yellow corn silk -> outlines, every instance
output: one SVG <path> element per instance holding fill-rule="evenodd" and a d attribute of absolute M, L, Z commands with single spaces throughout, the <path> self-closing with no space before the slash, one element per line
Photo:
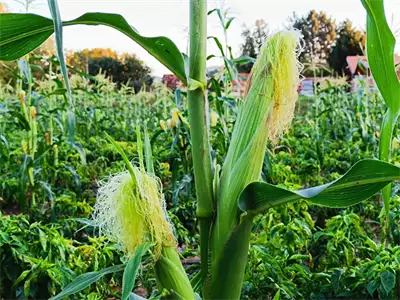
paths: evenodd
<path fill-rule="evenodd" d="M 161 181 L 156 177 L 147 173 L 140 168 L 134 167 L 135 178 L 132 178 L 129 172 L 124 172 L 111 177 L 109 181 L 101 186 L 98 192 L 97 200 L 94 209 L 93 219 L 98 226 L 101 234 L 105 234 L 111 239 L 116 240 L 120 245 L 127 257 L 132 257 L 136 247 L 146 242 L 151 242 L 153 245 L 153 253 L 156 259 L 160 256 L 163 247 L 176 247 L 176 241 L 173 234 L 173 230 L 166 213 L 164 200 L 161 188 Z"/>
<path fill-rule="evenodd" d="M 300 47 L 299 48 L 300 33 L 296 31 L 283 31 L 277 33 L 267 40 L 262 48 L 252 71 L 251 78 L 248 84 L 249 90 L 253 86 L 259 87 L 263 85 L 267 77 L 272 76 L 272 90 L 273 110 L 269 112 L 270 116 L 268 123 L 268 136 L 271 141 L 274 141 L 289 127 L 292 120 L 296 101 L 298 97 L 299 80 L 301 65 L 298 61 L 297 57 Z M 271 99 L 265 99 L 266 102 Z"/>

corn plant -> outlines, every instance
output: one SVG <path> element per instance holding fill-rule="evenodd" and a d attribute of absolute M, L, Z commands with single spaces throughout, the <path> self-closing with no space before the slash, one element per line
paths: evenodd
<path fill-rule="evenodd" d="M 392 137 L 395 126 L 400 115 L 400 83 L 396 73 L 394 62 L 394 56 L 395 38 L 388 25 L 385 14 L 383 1 L 362 0 L 361 1 L 367 12 L 367 51 L 368 59 L 372 74 L 378 88 L 387 106 L 387 108 L 381 126 L 379 157 L 382 161 L 390 161 Z M 390 211 L 391 183 L 382 190 L 386 220 L 385 228 L 388 242 L 390 237 L 389 226 L 390 222 L 389 219 Z"/>
<path fill-rule="evenodd" d="M 297 97 L 300 67 L 297 59 L 300 38 L 297 32 L 291 31 L 278 32 L 267 39 L 261 50 L 248 81 L 245 100 L 241 103 L 223 166 L 212 164 L 209 131 L 209 116 L 206 88 L 207 1 L 203 0 L 190 0 L 190 44 L 188 56 L 182 54 L 171 40 L 165 37 L 143 37 L 119 15 L 106 13 L 87 13 L 73 20 L 62 22 L 56 1 L 48 0 L 53 20 L 33 14 L 0 14 L 0 59 L 5 60 L 17 59 L 37 47 L 55 31 L 62 72 L 66 83 L 66 90 L 70 90 L 62 50 L 62 27 L 78 24 L 110 26 L 120 31 L 139 44 L 177 76 L 187 88 L 191 143 L 197 201 L 197 218 L 200 230 L 201 271 L 189 279 L 181 263 L 173 232 L 164 209 L 163 196 L 158 178 L 154 175 L 151 150 L 146 130 L 143 145 L 140 127 L 136 131 L 139 166 L 132 165 L 117 142 L 108 137 L 124 160 L 127 170 L 111 178 L 99 191 L 94 217 L 103 233 L 118 241 L 125 254 L 126 263 L 99 271 L 80 275 L 53 299 L 59 299 L 77 292 L 109 273 L 124 270 L 122 293 L 122 299 L 139 297 L 131 293 L 142 256 L 149 251 L 153 259 L 156 278 L 161 298 L 176 299 L 197 299 L 200 293 L 204 299 L 239 299 L 243 282 L 254 218 L 275 206 L 304 199 L 313 204 L 334 208 L 351 206 L 369 198 L 393 181 L 400 179 L 400 168 L 383 161 L 367 159 L 359 161 L 337 180 L 317 187 L 293 191 L 259 181 L 263 165 L 267 141 L 275 142 L 290 125 Z M 374 17 L 381 10 L 382 1 L 376 1 L 368 8 Z M 74 102 L 69 91 L 69 119 L 74 120 Z M 394 98 L 398 90 L 392 83 L 385 93 Z M 393 124 L 393 113 L 388 113 L 390 121 L 384 121 L 384 128 Z M 384 66 L 378 55 L 374 55 L 377 68 Z M 398 111 L 399 105 L 393 99 L 392 110 Z M 368 31 L 374 30 L 373 22 L 369 20 Z M 382 160 L 387 160 L 385 155 L 381 155 Z M 380 31 L 375 27 L 378 37 Z"/>

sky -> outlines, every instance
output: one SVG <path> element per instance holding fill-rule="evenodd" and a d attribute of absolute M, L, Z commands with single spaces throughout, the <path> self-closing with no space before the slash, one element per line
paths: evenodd
<path fill-rule="evenodd" d="M 165 36 L 171 39 L 181 51 L 186 53 L 188 42 L 189 0 L 64 0 L 58 0 L 61 14 L 63 20 L 69 20 L 77 17 L 87 12 L 105 12 L 121 14 L 134 27 L 144 36 Z M 304 15 L 312 9 L 326 12 L 338 23 L 346 19 L 350 19 L 358 29 L 364 29 L 366 17 L 364 8 L 359 0 L 224 0 L 208 0 L 208 10 L 222 6 L 229 9 L 229 16 L 236 17 L 228 31 L 228 43 L 232 48 L 235 55 L 240 56 L 240 45 L 243 41 L 241 34 L 244 25 L 251 26 L 257 19 L 263 19 L 272 31 L 281 30 L 294 11 L 298 15 Z M 89 26 L 77 25 L 64 28 L 64 49 L 80 50 L 86 48 L 110 48 L 116 51 L 134 53 L 150 67 L 154 76 L 172 73 L 133 41 L 123 34 L 113 29 L 103 26 Z M 385 0 L 385 10 L 389 24 L 396 29 L 400 29 L 400 0 Z M 217 36 L 223 42 L 223 32 L 216 14 L 212 14 L 208 20 L 208 36 Z M 50 15 L 46 0 L 37 0 L 29 10 L 29 12 L 49 17 Z M 13 0 L 6 0 L 5 2 L 12 12 L 24 12 L 23 6 Z M 208 54 L 218 54 L 218 49 L 212 40 L 208 40 Z M 216 59 L 208 60 L 208 65 L 219 65 L 220 61 Z M 396 51 L 400 53 L 400 35 L 397 39 Z"/>

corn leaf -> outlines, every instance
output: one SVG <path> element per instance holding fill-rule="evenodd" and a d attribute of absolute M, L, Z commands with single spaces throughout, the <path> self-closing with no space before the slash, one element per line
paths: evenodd
<path fill-rule="evenodd" d="M 146 171 L 151 174 L 155 174 L 154 167 L 153 158 L 150 140 L 149 135 L 147 128 L 147 126 L 145 123 L 144 128 L 144 149 L 146 165 Z"/>
<path fill-rule="evenodd" d="M 123 276 L 122 295 L 122 300 L 125 300 L 129 298 L 131 294 L 131 292 L 134 287 L 137 272 L 140 266 L 143 255 L 146 253 L 149 248 L 150 245 L 147 243 L 137 247 L 133 256 L 128 262 L 125 268 Z"/>
<path fill-rule="evenodd" d="M 69 284 L 57 295 L 49 299 L 54 300 L 63 299 L 63 298 L 76 293 L 88 287 L 93 283 L 97 281 L 105 275 L 121 271 L 124 269 L 125 265 L 121 264 L 106 268 L 100 271 L 94 272 L 89 272 L 81 275 L 77 277 Z"/>
<path fill-rule="evenodd" d="M 315 187 L 296 191 L 292 191 L 266 183 L 258 182 L 254 182 L 248 185 L 241 194 L 239 200 L 239 207 L 243 210 L 254 214 L 263 212 L 272 207 L 282 204 L 302 199 L 308 199 L 311 203 L 323 206 L 336 208 L 354 205 L 372 196 L 381 190 L 385 186 L 395 180 L 400 180 L 400 168 L 391 164 L 377 160 L 366 159 L 358 162 L 344 175 L 338 179 L 330 183 Z"/>
<path fill-rule="evenodd" d="M 54 24 L 55 42 L 56 40 L 58 58 L 60 63 L 61 70 L 67 90 L 70 103 L 70 106 L 73 107 L 73 100 L 70 86 L 69 84 L 67 68 L 64 56 L 63 49 L 63 26 L 59 9 L 57 0 L 48 0 L 48 4 Z"/>
<path fill-rule="evenodd" d="M 0 14 L 0 60 L 11 61 L 23 56 L 41 45 L 54 31 L 53 20 L 39 15 L 31 14 L 17 14 L 7 13 L 5 14 Z M 178 77 L 182 81 L 186 84 L 185 65 L 183 56 L 175 44 L 169 39 L 165 37 L 146 37 L 141 35 L 131 26 L 127 22 L 121 15 L 106 13 L 87 13 L 77 18 L 69 21 L 63 22 L 63 26 L 78 25 L 105 25 L 116 29 L 128 36 L 149 52 L 153 56 L 157 59 Z"/>
<path fill-rule="evenodd" d="M 249 240 L 253 222 L 253 215 L 246 215 L 241 218 L 240 222 L 229 235 L 228 239 L 223 247 L 222 252 L 213 264 L 211 279 L 211 285 L 210 289 L 211 293 L 209 299 L 239 299 L 240 291 L 241 291 L 244 277 L 244 272 L 237 272 L 238 268 L 244 270 L 247 263 L 248 252 L 249 248 Z"/>
<path fill-rule="evenodd" d="M 367 51 L 369 64 L 375 81 L 388 107 L 397 112 L 400 110 L 400 84 L 396 74 L 394 62 L 394 55 L 395 39 L 388 25 L 385 15 L 383 0 L 361 0 L 362 3 L 367 12 Z"/>

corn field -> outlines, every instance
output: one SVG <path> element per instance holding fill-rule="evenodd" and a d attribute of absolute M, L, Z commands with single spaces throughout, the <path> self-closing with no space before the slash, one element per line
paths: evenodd
<path fill-rule="evenodd" d="M 265 40 L 242 93 L 237 92 L 238 64 L 252 61 L 249 57 L 236 58 L 220 49 L 225 68 L 211 75 L 206 73 L 207 49 L 207 16 L 219 10 L 207 11 L 207 0 L 190 0 L 189 51 L 184 55 L 168 37 L 142 37 L 121 15 L 106 13 L 87 13 L 74 20 L 61 20 L 57 1 L 48 0 L 52 19 L 33 14 L 0 13 L 0 61 L 19 61 L 11 80 L 0 84 L 0 299 L 354 299 L 399 299 L 400 295 L 400 108 L 400 85 L 393 60 L 395 39 L 387 24 L 383 0 L 362 0 L 366 16 L 368 62 L 376 85 L 360 78 L 357 91 L 352 91 L 347 80 L 321 80 L 313 96 L 298 96 L 302 67 L 298 60 L 303 37 L 295 30 L 277 31 Z M 63 53 L 63 27 L 77 24 L 109 26 L 123 33 L 144 48 L 183 83 L 174 90 L 160 83 L 137 92 L 127 84 L 119 86 L 102 74 L 93 76 L 67 65 Z M 54 33 L 58 55 L 37 58 L 31 53 Z M 38 79 L 37 59 L 49 66 Z M 221 19 L 226 31 L 231 21 Z"/>

